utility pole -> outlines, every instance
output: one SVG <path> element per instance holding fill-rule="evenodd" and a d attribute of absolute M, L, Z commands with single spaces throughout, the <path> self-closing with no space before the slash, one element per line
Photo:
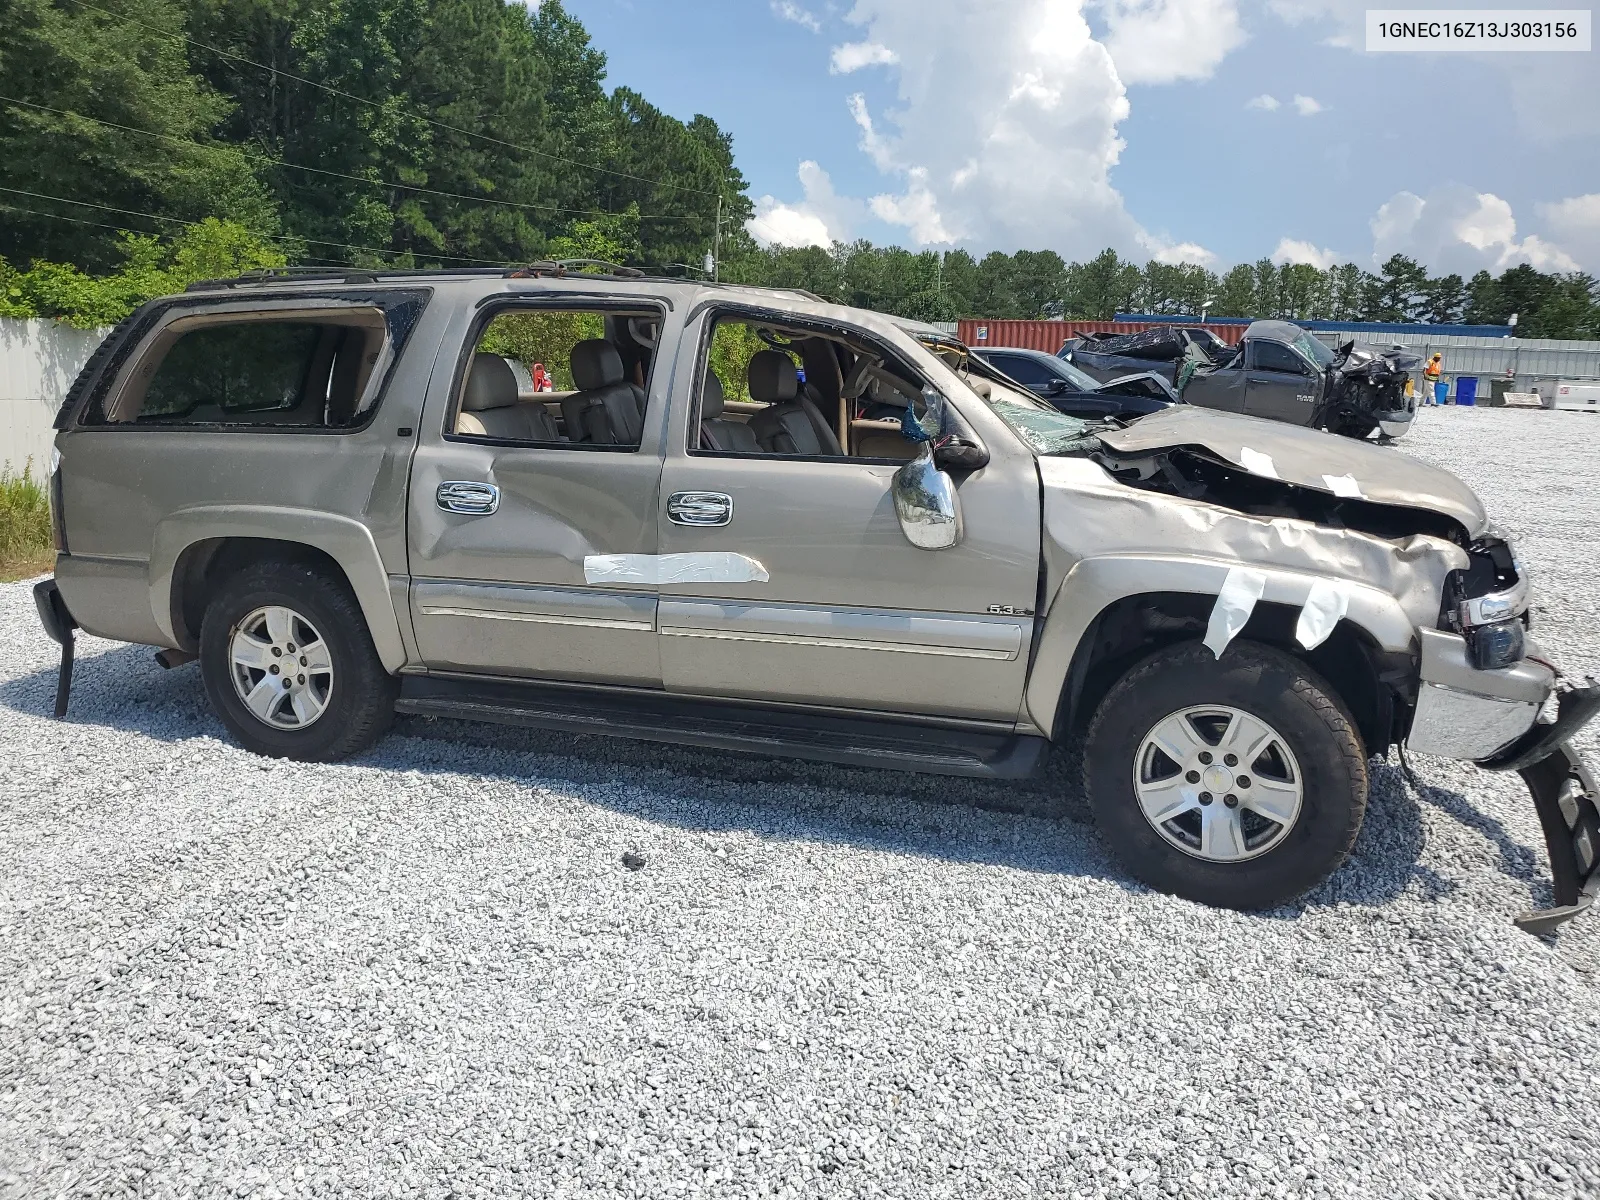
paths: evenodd
<path fill-rule="evenodd" d="M 720 256 L 721 222 L 723 200 L 719 191 L 714 236 L 714 244 L 712 266 L 712 281 L 717 282 L 720 269 Z"/>

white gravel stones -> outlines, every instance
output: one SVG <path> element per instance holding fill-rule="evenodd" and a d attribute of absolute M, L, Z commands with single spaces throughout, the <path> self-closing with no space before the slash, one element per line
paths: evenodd
<path fill-rule="evenodd" d="M 1543 844 L 1520 783 L 1429 759 L 1417 765 L 1430 786 L 1420 803 L 1382 766 L 1356 859 L 1303 905 L 1264 916 L 1213 911 L 1145 892 L 1108 860 L 1061 768 L 1023 790 L 410 719 L 363 761 L 319 768 L 254 759 L 223 741 L 191 667 L 163 673 L 143 650 L 85 641 L 69 722 L 48 719 L 55 660 L 21 584 L 0 595 L 0 1196 L 1029 1196 L 1556 1197 L 1600 1195 L 1600 917 L 1567 928 L 1553 944 L 1517 932 L 1509 917 L 1547 895 Z M 1541 595 L 1535 634 L 1571 669 L 1600 672 L 1600 421 L 1579 413 L 1426 411 L 1404 449 L 1461 471 L 1514 536 Z"/>

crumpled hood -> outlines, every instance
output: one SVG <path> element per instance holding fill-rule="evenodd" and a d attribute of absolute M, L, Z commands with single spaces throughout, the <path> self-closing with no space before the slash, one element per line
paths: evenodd
<path fill-rule="evenodd" d="M 1380 504 L 1431 511 L 1454 519 L 1475 539 L 1487 533 L 1488 517 L 1477 495 L 1455 475 L 1385 447 L 1329 433 L 1182 404 L 1145 417 L 1125 429 L 1098 434 L 1100 442 L 1113 454 L 1132 456 L 1179 448 L 1199 449 L 1240 469 L 1332 495 L 1358 497 Z"/>

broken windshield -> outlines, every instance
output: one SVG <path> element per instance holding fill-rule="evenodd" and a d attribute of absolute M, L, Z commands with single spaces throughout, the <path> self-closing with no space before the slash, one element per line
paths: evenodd
<path fill-rule="evenodd" d="M 1067 452 L 1073 445 L 1104 426 L 1098 423 L 1067 416 L 1025 390 L 983 359 L 970 353 L 965 345 L 951 338 L 922 336 L 918 339 L 968 382 L 975 394 L 1020 437 L 1035 454 L 1045 456 Z"/>
<path fill-rule="evenodd" d="M 1326 368 L 1334 362 L 1336 356 L 1324 343 L 1309 332 L 1303 332 L 1294 339 L 1293 345 L 1307 358 L 1321 368 Z"/>
<path fill-rule="evenodd" d="M 1096 424 L 1060 413 L 1050 406 L 1029 401 L 1008 390 L 1005 395 L 993 394 L 985 402 L 1036 454 L 1045 456 L 1064 453 L 1096 429 Z"/>

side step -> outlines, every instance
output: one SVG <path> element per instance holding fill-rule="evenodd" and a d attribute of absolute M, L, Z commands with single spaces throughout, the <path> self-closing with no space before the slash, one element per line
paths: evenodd
<path fill-rule="evenodd" d="M 1050 745 L 1046 738 L 1004 732 L 758 706 L 745 706 L 666 693 L 415 676 L 404 676 L 396 709 L 402 713 L 506 724 L 583 734 L 594 734 L 884 769 L 991 779 L 1028 779 L 1042 773 Z"/>

